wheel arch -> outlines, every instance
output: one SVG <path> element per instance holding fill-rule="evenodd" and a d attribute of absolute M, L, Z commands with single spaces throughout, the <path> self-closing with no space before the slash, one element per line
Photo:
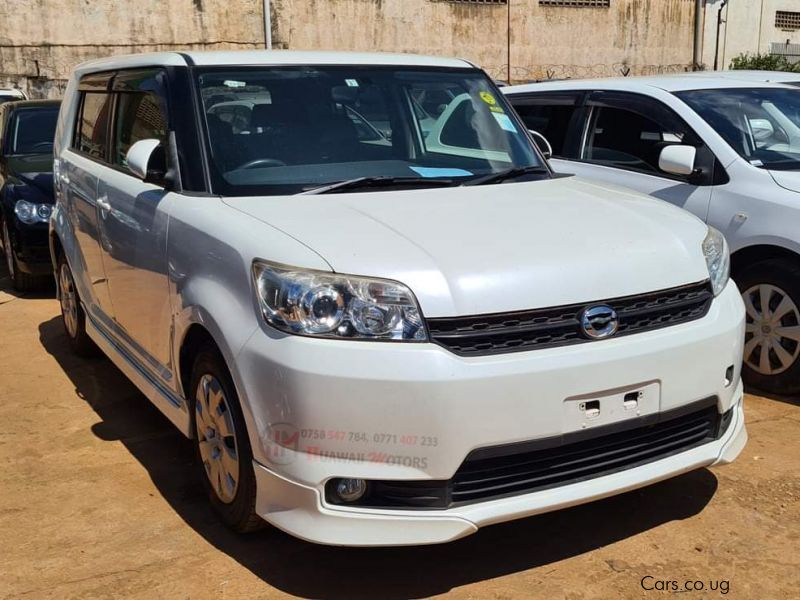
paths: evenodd
<path fill-rule="evenodd" d="M 800 267 L 800 254 L 784 247 L 772 244 L 758 244 L 739 249 L 731 254 L 731 273 L 735 280 L 737 274 L 744 268 L 755 263 L 773 259 L 784 259 L 789 261 Z"/>

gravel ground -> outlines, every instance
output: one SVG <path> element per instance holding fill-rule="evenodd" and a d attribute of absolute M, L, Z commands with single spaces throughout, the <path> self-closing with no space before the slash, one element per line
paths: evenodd
<path fill-rule="evenodd" d="M 191 446 L 107 359 L 83 360 L 70 355 L 52 293 L 18 297 L 10 292 L 8 279 L 0 272 L 0 549 L 0 598 L 264 598 L 288 596 L 390 599 L 447 595 L 458 598 L 655 598 L 671 596 L 669 581 L 705 588 L 681 594 L 681 598 L 800 598 L 800 402 L 747 395 L 746 405 L 750 442 L 738 462 L 725 467 L 699 470 L 634 492 L 584 506 L 484 529 L 472 537 L 443 546 L 397 549 L 339 549 L 310 545 L 271 529 L 243 537 L 228 533 L 208 510 L 192 459 Z"/>

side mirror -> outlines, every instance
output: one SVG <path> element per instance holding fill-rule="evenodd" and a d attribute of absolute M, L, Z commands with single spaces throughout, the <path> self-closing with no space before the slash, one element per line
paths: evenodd
<path fill-rule="evenodd" d="M 552 146 L 546 138 L 546 137 L 537 131 L 529 129 L 529 132 L 533 138 L 534 142 L 539 150 L 541 151 L 544 156 L 544 158 L 549 160 L 553 154 Z"/>
<path fill-rule="evenodd" d="M 775 130 L 771 122 L 767 119 L 750 119 L 749 121 L 753 136 L 756 141 L 767 141 L 775 135 Z"/>
<path fill-rule="evenodd" d="M 161 141 L 154 139 L 145 139 L 136 142 L 130 147 L 126 155 L 126 161 L 128 170 L 134 175 L 144 181 L 158 183 L 162 181 L 165 175 L 165 171 L 164 150 L 161 146 Z"/>
<path fill-rule="evenodd" d="M 676 175 L 687 176 L 692 174 L 695 170 L 695 161 L 697 151 L 695 147 L 688 145 L 673 144 L 663 148 L 659 156 L 659 168 L 664 172 Z"/>

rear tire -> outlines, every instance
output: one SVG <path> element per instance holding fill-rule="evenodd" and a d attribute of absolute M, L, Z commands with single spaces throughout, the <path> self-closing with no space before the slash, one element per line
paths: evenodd
<path fill-rule="evenodd" d="M 198 351 L 193 366 L 190 385 L 192 414 L 196 454 L 204 484 L 212 507 L 225 524 L 236 532 L 243 533 L 260 529 L 266 523 L 255 513 L 256 484 L 251 447 L 238 397 L 229 372 L 219 351 L 213 344 L 206 343 Z"/>
<path fill-rule="evenodd" d="M 735 274 L 735 278 L 743 297 L 747 309 L 743 377 L 747 384 L 764 391 L 778 395 L 795 395 L 800 393 L 800 267 L 786 259 L 769 259 L 746 266 Z"/>
<path fill-rule="evenodd" d="M 78 292 L 75 286 L 73 275 L 65 256 L 60 254 L 57 261 L 57 274 L 59 290 L 59 296 L 62 318 L 66 335 L 74 352 L 80 356 L 88 357 L 95 356 L 99 353 L 97 347 L 86 332 L 85 321 L 85 315 Z"/>

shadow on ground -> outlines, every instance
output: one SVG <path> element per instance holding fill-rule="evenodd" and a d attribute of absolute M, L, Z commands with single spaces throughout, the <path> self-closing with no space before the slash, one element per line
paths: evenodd
<path fill-rule="evenodd" d="M 84 360 L 73 356 L 67 344 L 60 319 L 55 317 L 39 326 L 41 344 L 59 363 L 74 384 L 78 396 L 92 407 L 102 421 L 93 426 L 93 431 L 100 439 L 120 441 L 147 471 L 161 494 L 186 523 L 211 543 L 270 585 L 297 596 L 322 598 L 411 598 L 443 593 L 455 587 L 537 567 L 597 549 L 674 520 L 686 519 L 702 511 L 717 490 L 717 479 L 705 468 L 649 487 L 595 503 L 483 529 L 473 536 L 445 545 L 410 548 L 358 549 L 324 547 L 302 542 L 271 528 L 245 537 L 234 534 L 221 526 L 209 509 L 193 458 L 192 446 L 107 359 Z"/>

